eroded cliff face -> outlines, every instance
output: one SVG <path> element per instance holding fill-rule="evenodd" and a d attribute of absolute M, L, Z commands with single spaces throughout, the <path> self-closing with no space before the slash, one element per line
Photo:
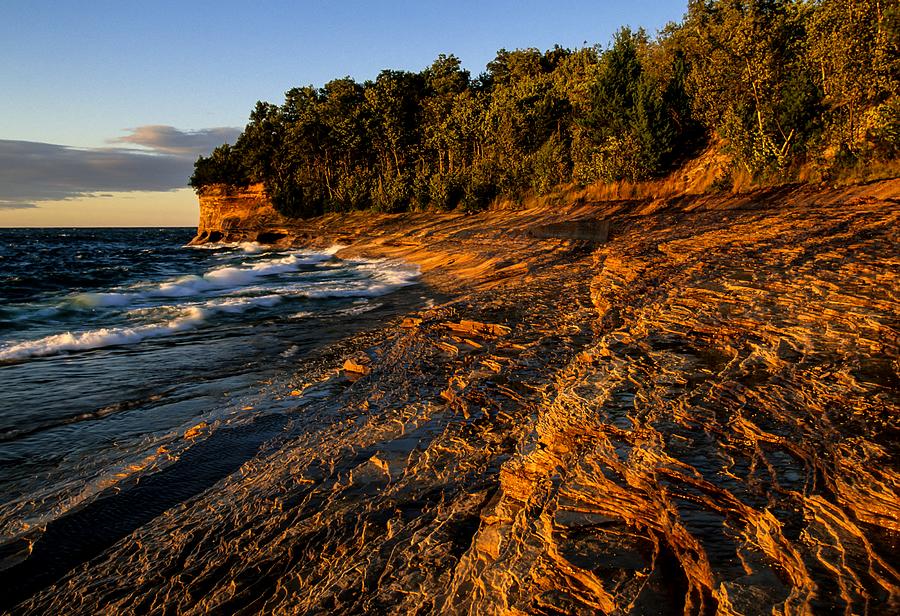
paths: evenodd
<path fill-rule="evenodd" d="M 296 400 L 286 407 L 287 426 L 235 474 L 150 522 L 19 607 L 22 613 L 124 613 L 129 612 L 503 614 L 883 614 L 900 612 L 900 480 L 898 438 L 900 181 L 839 191 L 787 190 L 756 195 L 637 204 L 621 203 L 462 217 L 456 215 L 322 219 L 315 223 L 317 242 L 353 241 L 344 254 L 399 255 L 422 264 L 429 282 L 458 290 L 454 300 L 408 317 L 334 356 L 330 372 L 297 365 Z M 610 221 L 608 242 L 597 243 L 533 236 L 527 230 L 562 219 L 592 221 L 598 216 Z"/>
<path fill-rule="evenodd" d="M 262 184 L 255 184 L 245 188 L 236 188 L 223 185 L 206 186 L 199 195 L 200 213 L 197 235 L 191 243 L 257 241 L 264 243 L 275 243 L 284 238 L 289 234 L 294 222 L 276 211 L 270 201 Z"/>

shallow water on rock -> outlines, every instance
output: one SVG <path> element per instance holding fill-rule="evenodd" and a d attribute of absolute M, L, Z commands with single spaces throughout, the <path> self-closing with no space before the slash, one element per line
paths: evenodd
<path fill-rule="evenodd" d="M 0 551 L 0 606 L 13 606 L 13 613 L 385 613 L 702 614 L 897 613 L 900 602 L 897 446 L 897 283 L 900 216 L 894 201 L 846 204 L 699 212 L 618 220 L 608 245 L 589 246 L 514 236 L 507 225 L 534 212 L 477 215 L 452 223 L 423 220 L 417 245 L 402 220 L 390 231 L 370 233 L 380 248 L 400 257 L 407 243 L 431 260 L 464 262 L 466 275 L 480 284 L 415 315 L 307 350 L 283 351 L 292 358 L 290 379 L 271 377 L 241 392 L 228 412 L 207 423 L 188 423 L 141 468 L 39 528 L 26 530 Z M 334 370 L 348 358 L 369 373 L 345 378 Z M 414 287 L 375 300 L 386 304 L 394 297 L 422 298 Z M 497 270 L 517 258 L 523 268 Z"/>
<path fill-rule="evenodd" d="M 0 528 L 0 559 L 16 559 L 18 539 L 31 536 L 33 528 L 49 524 L 43 545 L 51 545 L 57 518 L 164 467 L 170 474 L 164 499 L 139 496 L 130 504 L 118 503 L 115 517 L 120 522 L 108 539 L 138 525 L 148 512 L 204 489 L 243 463 L 283 420 L 262 417 L 278 410 L 269 403 L 263 412 L 256 401 L 284 396 L 297 364 L 317 350 L 425 302 L 416 267 L 392 261 L 338 259 L 331 251 L 279 250 L 253 243 L 185 247 L 191 229 L 0 229 Z M 229 445 L 203 456 L 190 444 L 212 432 Z M 212 471 L 186 465 L 189 458 L 195 466 L 214 462 Z M 83 517 L 95 526 L 89 507 Z"/>

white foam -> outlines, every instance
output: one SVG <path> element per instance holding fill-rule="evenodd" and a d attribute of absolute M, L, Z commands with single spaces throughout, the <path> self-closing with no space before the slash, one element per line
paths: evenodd
<path fill-rule="evenodd" d="M 198 245 L 185 245 L 184 248 L 199 250 L 221 250 L 225 249 L 236 250 L 242 250 L 243 252 L 253 254 L 262 252 L 268 249 L 268 246 L 255 242 L 218 242 Z"/>
<path fill-rule="evenodd" d="M 230 298 L 223 300 L 207 302 L 204 306 L 205 309 L 213 312 L 236 313 L 241 313 L 249 309 L 261 307 L 271 307 L 281 302 L 283 298 L 279 295 L 266 295 L 266 296 Z"/>
<path fill-rule="evenodd" d="M 226 313 L 230 314 L 241 313 L 254 308 L 267 308 L 280 303 L 283 299 L 282 295 L 270 294 L 268 295 L 219 298 L 203 302 L 196 302 L 188 304 L 172 305 L 171 304 L 138 308 L 127 311 L 125 315 L 130 318 L 159 320 L 175 313 L 182 312 L 185 307 L 197 308 L 201 309 L 208 315 L 219 313 Z"/>
<path fill-rule="evenodd" d="M 369 303 L 365 300 L 363 300 L 365 303 L 355 305 L 346 309 L 338 310 L 335 314 L 342 316 L 354 316 L 372 311 L 383 306 L 383 303 Z"/>
<path fill-rule="evenodd" d="M 381 296 L 403 287 L 415 284 L 420 276 L 420 268 L 415 265 L 384 261 L 354 261 L 355 269 L 369 272 L 369 278 L 360 280 L 343 281 L 337 285 L 327 282 L 302 289 L 302 294 L 313 299 L 337 298 L 344 297 L 371 298 Z"/>
<path fill-rule="evenodd" d="M 57 354 L 63 352 L 86 350 L 115 346 L 135 344 L 149 338 L 161 337 L 177 332 L 195 328 L 203 322 L 206 316 L 205 311 L 197 307 L 190 307 L 182 315 L 165 323 L 133 327 L 105 328 L 74 333 L 70 332 L 48 336 L 40 339 L 13 344 L 0 348 L 0 361 L 11 361 Z"/>
<path fill-rule="evenodd" d="M 251 254 L 255 254 L 260 253 L 268 249 L 267 247 L 257 242 L 241 242 L 238 247 L 245 253 Z"/>
<path fill-rule="evenodd" d="M 0 361 L 12 361 L 56 354 L 63 352 L 86 350 L 115 346 L 136 344 L 146 339 L 159 337 L 198 327 L 210 316 L 217 313 L 238 314 L 254 308 L 274 306 L 283 300 L 282 296 L 274 294 L 251 297 L 236 297 L 213 300 L 199 304 L 178 307 L 169 305 L 135 309 L 125 314 L 137 316 L 180 313 L 177 317 L 164 322 L 130 327 L 106 328 L 75 333 L 69 332 L 49 336 L 36 340 L 12 344 L 0 348 Z"/>
<path fill-rule="evenodd" d="M 84 293 L 76 295 L 71 301 L 75 306 L 87 308 L 124 306 L 130 304 L 137 294 L 132 294 L 110 292 L 106 293 Z"/>
<path fill-rule="evenodd" d="M 140 300 L 156 298 L 183 298 L 211 292 L 232 292 L 254 283 L 262 278 L 296 271 L 306 265 L 312 265 L 331 259 L 333 253 L 328 251 L 314 253 L 310 252 L 297 252 L 285 256 L 253 262 L 244 262 L 239 266 L 223 266 L 211 269 L 201 276 L 192 275 L 184 276 L 160 283 L 155 287 L 144 291 L 122 292 L 88 293 L 79 294 L 72 299 L 73 305 L 88 308 L 125 306 Z"/>
<path fill-rule="evenodd" d="M 205 298 L 171 304 L 139 307 L 125 313 L 144 321 L 149 318 L 157 322 L 130 326 L 103 328 L 81 332 L 65 332 L 34 340 L 0 345 L 0 361 L 13 361 L 67 352 L 135 344 L 149 338 L 155 338 L 198 327 L 211 315 L 219 313 L 234 314 L 257 308 L 272 307 L 287 298 L 305 297 L 311 299 L 340 298 L 374 298 L 416 283 L 420 273 L 417 266 L 386 260 L 358 260 L 345 263 L 350 271 L 364 277 L 321 278 L 277 281 L 277 286 L 259 279 L 297 270 L 303 265 L 327 261 L 339 247 L 333 247 L 330 252 L 310 253 L 294 253 L 276 258 L 245 262 L 240 265 L 214 268 L 201 276 L 187 276 L 164 282 L 146 290 L 124 293 L 104 293 L 82 294 L 75 297 L 73 303 L 83 306 L 125 306 L 135 301 L 165 298 L 185 298 L 206 293 Z M 354 315 L 380 307 L 366 304 L 345 309 L 337 314 Z M 288 318 L 301 319 L 313 316 L 316 312 L 298 312 Z"/>
<path fill-rule="evenodd" d="M 296 354 L 300 349 L 298 345 L 293 345 L 281 353 L 280 352 L 280 356 L 286 358 L 290 357 Z"/>

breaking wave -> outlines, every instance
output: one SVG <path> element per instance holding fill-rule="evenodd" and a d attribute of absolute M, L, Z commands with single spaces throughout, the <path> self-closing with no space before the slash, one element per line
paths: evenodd
<path fill-rule="evenodd" d="M 333 258 L 333 254 L 327 251 L 319 253 L 294 253 L 286 256 L 255 262 L 245 262 L 238 266 L 221 266 L 210 270 L 200 276 L 196 275 L 183 276 L 162 282 L 144 290 L 136 290 L 128 292 L 103 292 L 78 294 L 72 300 L 72 304 L 77 307 L 88 308 L 125 306 L 141 300 L 160 298 L 183 298 L 213 292 L 225 292 L 234 291 L 257 282 L 265 277 L 292 272 L 296 272 L 305 266 L 310 266 Z"/>
<path fill-rule="evenodd" d="M 202 327 L 217 315 L 223 318 L 253 310 L 268 310 L 286 301 L 317 302 L 351 297 L 363 305 L 353 305 L 349 314 L 364 312 L 375 308 L 364 305 L 371 298 L 378 297 L 416 282 L 419 276 L 419 267 L 386 260 L 339 260 L 334 255 L 339 246 L 321 252 L 301 251 L 251 256 L 239 263 L 214 267 L 199 275 L 186 275 L 155 282 L 141 282 L 128 288 L 80 294 L 71 297 L 60 306 L 95 317 L 92 323 L 88 317 L 70 331 L 55 332 L 30 340 L 8 341 L 0 345 L 0 362 L 15 362 L 58 354 L 137 344 L 145 340 L 159 338 Z M 311 310 L 293 310 L 291 314 L 317 314 L 314 304 Z M 236 245 L 247 254 L 251 252 L 251 245 Z"/>
<path fill-rule="evenodd" d="M 14 361 L 28 358 L 45 356 L 59 353 L 95 349 L 106 347 L 136 344 L 146 339 L 164 336 L 177 332 L 195 328 L 205 320 L 206 313 L 202 308 L 188 308 L 182 316 L 160 324 L 131 327 L 106 328 L 76 333 L 68 332 L 52 335 L 36 340 L 10 345 L 0 350 L 0 361 Z"/>
<path fill-rule="evenodd" d="M 239 250 L 245 253 L 252 254 L 260 253 L 270 249 L 269 246 L 255 242 L 219 242 L 196 245 L 187 244 L 183 247 L 196 250 L 221 250 L 226 249 Z"/>

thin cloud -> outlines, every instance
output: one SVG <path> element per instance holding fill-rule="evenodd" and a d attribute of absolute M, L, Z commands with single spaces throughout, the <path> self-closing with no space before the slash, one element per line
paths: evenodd
<path fill-rule="evenodd" d="M 204 129 L 193 131 L 183 131 L 171 126 L 163 125 L 148 125 L 130 129 L 130 134 L 110 142 L 135 145 L 147 148 L 155 152 L 181 156 L 190 156 L 194 157 L 211 152 L 216 147 L 224 143 L 234 143 L 242 129 L 231 127 L 220 127 Z"/>
<path fill-rule="evenodd" d="M 8 204 L 21 204 L 73 198 L 101 192 L 146 191 L 166 191 L 184 187 L 191 173 L 191 160 L 180 157 L 155 155 L 120 149 L 77 149 L 59 145 L 24 141 L 0 140 L 0 202 Z"/>
<path fill-rule="evenodd" d="M 217 145 L 236 138 L 239 129 L 217 128 L 194 131 L 183 131 L 163 126 L 146 126 L 135 129 L 117 142 L 139 145 L 146 149 L 114 147 L 104 148 L 78 148 L 46 143 L 0 139 L 0 209 L 20 209 L 32 207 L 43 201 L 61 200 L 112 192 L 149 191 L 170 191 L 186 187 L 197 155 L 207 154 Z"/>
<path fill-rule="evenodd" d="M 0 210 L 32 209 L 38 206 L 33 203 L 19 202 L 5 201 L 0 201 Z"/>

